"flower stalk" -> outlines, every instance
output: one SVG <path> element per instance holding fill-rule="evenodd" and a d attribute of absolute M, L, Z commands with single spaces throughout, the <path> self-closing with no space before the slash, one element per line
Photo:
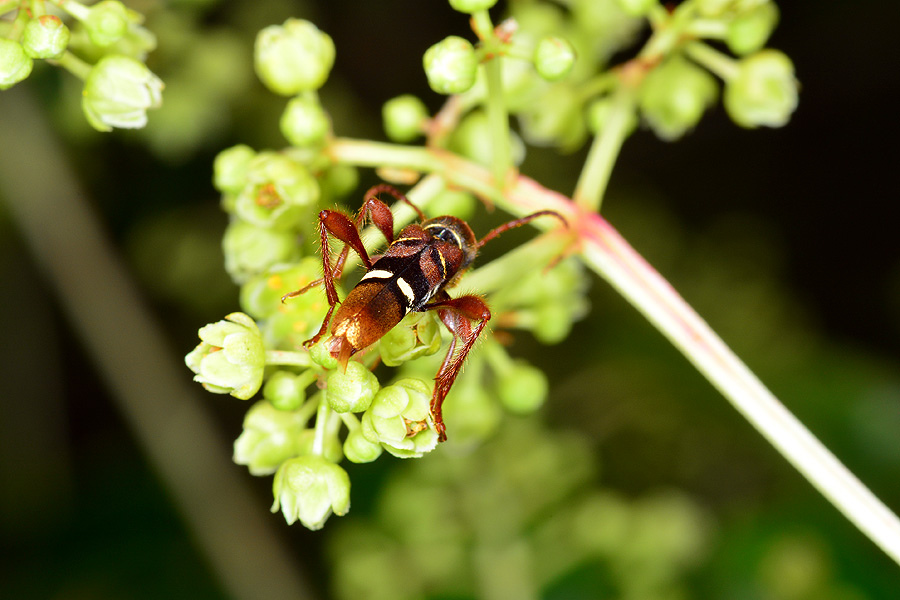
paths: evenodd
<path fill-rule="evenodd" d="M 500 207 L 516 215 L 523 215 L 539 210 L 553 210 L 566 217 L 577 237 L 572 246 L 587 266 L 606 280 L 682 352 L 685 356 L 782 455 L 852 522 L 900 565 L 900 520 L 821 443 L 802 423 L 793 416 L 659 273 L 600 215 L 583 209 L 570 199 L 519 174 L 502 195 L 489 192 L 489 198 Z M 477 193 L 489 191 L 492 175 L 485 168 L 448 153 L 420 149 L 424 156 L 409 149 L 400 150 L 384 145 L 357 140 L 335 139 L 330 153 L 339 160 L 353 164 L 363 158 L 390 166 L 428 165 L 431 171 L 445 174 L 452 183 Z M 476 287 L 483 282 L 472 273 Z M 403 161 L 393 165 L 391 159 Z"/>

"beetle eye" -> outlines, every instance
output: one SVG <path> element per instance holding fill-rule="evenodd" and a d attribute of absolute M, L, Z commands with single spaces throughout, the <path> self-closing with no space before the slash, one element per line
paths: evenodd
<path fill-rule="evenodd" d="M 456 238 L 450 230 L 446 228 L 434 228 L 432 231 L 432 238 L 447 242 L 455 242 Z"/>

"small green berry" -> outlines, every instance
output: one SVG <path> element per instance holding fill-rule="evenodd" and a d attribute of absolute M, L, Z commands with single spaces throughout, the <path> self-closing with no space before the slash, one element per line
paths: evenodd
<path fill-rule="evenodd" d="M 284 96 L 292 96 L 304 91 L 311 91 L 320 88 L 328 78 L 335 59 L 335 48 L 332 39 L 309 21 L 289 18 L 283 25 L 266 27 L 257 35 L 254 55 L 256 72 L 261 80 L 271 91 Z"/>
<path fill-rule="evenodd" d="M 556 81 L 568 75 L 575 63 L 575 51 L 571 44 L 563 38 L 552 36 L 548 36 L 539 40 L 536 46 L 533 58 L 536 70 L 543 79 L 550 81 Z"/>
<path fill-rule="evenodd" d="M 16 41 L 3 38 L 0 38 L 0 89 L 7 89 L 28 77 L 32 71 L 33 65 L 33 61 L 21 44 Z"/>
<path fill-rule="evenodd" d="M 777 5 L 773 2 L 769 1 L 758 5 L 747 11 L 739 14 L 729 23 L 725 41 L 731 51 L 737 55 L 742 56 L 753 53 L 763 48 L 771 35 L 779 20 L 779 13 Z"/>
<path fill-rule="evenodd" d="M 194 350 L 185 357 L 186 364 L 195 374 L 194 380 L 201 383 L 205 389 L 214 393 L 227 393 L 237 398 L 245 400 L 253 396 L 261 387 L 265 365 L 265 350 L 260 332 L 255 322 L 245 313 L 230 313 L 224 320 L 202 327 L 198 332 L 201 342 Z"/>
<path fill-rule="evenodd" d="M 163 82 L 142 63 L 132 58 L 120 55 L 107 55 L 100 59 L 92 68 L 85 82 L 82 101 L 83 110 L 89 123 L 98 131 L 110 131 L 113 127 L 124 128 L 140 128 L 147 124 L 147 109 L 161 107 Z"/>
<path fill-rule="evenodd" d="M 739 125 L 750 128 L 761 126 L 778 127 L 785 125 L 796 108 L 798 101 L 798 85 L 795 78 L 793 64 L 785 54 L 775 50 L 764 50 L 740 60 L 738 74 L 727 81 L 724 96 L 724 105 L 732 120 Z"/>
<path fill-rule="evenodd" d="M 478 60 L 474 47 L 469 41 L 457 36 L 448 36 L 428 49 L 424 54 L 423 61 L 425 71 L 430 87 L 436 92 L 443 94 L 455 94 L 462 93 L 470 89 L 474 84 L 476 79 Z"/>
<path fill-rule="evenodd" d="M 496 4 L 497 0 L 449 0 L 450 5 L 454 10 L 465 13 L 470 14 L 481 11 L 490 9 Z"/>
<path fill-rule="evenodd" d="M 311 530 L 321 529 L 325 522 L 332 513 L 341 516 L 347 513 L 350 507 L 350 480 L 346 472 L 339 466 L 318 455 L 307 455 L 285 461 L 277 471 L 273 483 L 274 502 L 271 511 L 276 512 L 281 510 L 288 524 L 298 521 Z"/>
<path fill-rule="evenodd" d="M 377 377 L 361 363 L 356 361 L 349 361 L 344 371 L 338 369 L 330 372 L 326 380 L 326 397 L 331 409 L 338 413 L 355 412 L 361 412 L 368 409 L 380 387 Z"/>
<path fill-rule="evenodd" d="M 717 94 L 716 80 L 705 70 L 680 56 L 674 56 L 651 72 L 646 78 L 642 86 L 639 104 L 643 116 L 658 137 L 667 141 L 675 140 L 696 126 L 706 109 L 715 101 Z"/>
<path fill-rule="evenodd" d="M 390 140 L 401 143 L 412 141 L 423 133 L 423 127 L 429 116 L 426 106 L 419 98 L 413 95 L 408 94 L 393 98 L 384 104 L 382 114 L 385 132 Z"/>
<path fill-rule="evenodd" d="M 240 191 L 246 183 L 248 169 L 251 161 L 256 155 L 256 151 L 244 144 L 239 144 L 219 152 L 214 161 L 214 185 L 220 192 L 236 193 Z"/>
<path fill-rule="evenodd" d="M 38 18 L 30 20 L 23 31 L 22 44 L 29 56 L 36 59 L 57 59 L 66 51 L 70 38 L 70 31 L 60 18 L 54 15 L 44 15 Z"/>
<path fill-rule="evenodd" d="M 299 454 L 298 438 L 305 429 L 308 418 L 298 412 L 279 410 L 266 401 L 259 401 L 252 406 L 245 416 L 243 423 L 243 433 L 235 440 L 233 460 L 236 464 L 247 466 L 250 473 L 256 476 L 273 474 L 284 461 Z"/>
<path fill-rule="evenodd" d="M 304 96 L 298 96 L 289 101 L 280 119 L 280 130 L 289 143 L 296 147 L 307 147 L 316 145 L 322 142 L 329 131 L 330 125 L 328 116 L 316 98 Z"/>

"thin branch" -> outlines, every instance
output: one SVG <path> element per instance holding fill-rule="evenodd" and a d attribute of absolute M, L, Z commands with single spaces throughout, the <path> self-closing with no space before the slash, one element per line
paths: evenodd
<path fill-rule="evenodd" d="M 446 152 L 422 149 L 433 159 L 416 158 L 416 163 L 434 162 L 433 170 L 443 174 L 449 183 L 486 195 L 501 208 L 519 216 L 539 210 L 553 209 L 564 216 L 577 233 L 577 248 L 585 263 L 613 286 L 683 353 L 686 357 L 781 454 L 852 522 L 900 565 L 900 520 L 879 500 L 811 433 L 777 399 L 725 344 L 659 273 L 638 254 L 610 224 L 597 214 L 582 210 L 569 198 L 545 188 L 521 175 L 500 195 L 490 192 L 491 174 L 482 167 Z M 353 156 L 363 154 L 364 141 L 336 140 L 332 150 L 335 159 L 353 162 Z"/>

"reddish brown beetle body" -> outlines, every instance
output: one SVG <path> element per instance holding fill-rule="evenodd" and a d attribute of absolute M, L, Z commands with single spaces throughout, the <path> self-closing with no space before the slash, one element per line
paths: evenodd
<path fill-rule="evenodd" d="M 520 226 L 539 216 L 551 215 L 563 220 L 559 214 L 552 211 L 542 211 L 511 221 L 492 230 L 478 241 L 468 224 L 456 217 L 446 216 L 426 219 L 420 210 L 392 186 L 382 185 L 370 188 L 356 221 L 337 211 L 324 210 L 319 213 L 319 228 L 323 254 L 323 279 L 312 284 L 324 283 L 330 308 L 318 333 L 305 344 L 316 343 L 328 330 L 329 317 L 334 313 L 328 349 L 343 367 L 352 355 L 378 341 L 411 311 L 436 310 L 440 319 L 453 335 L 448 353 L 436 377 L 431 406 L 432 417 L 441 442 L 447 439 L 440 409 L 443 401 L 460 371 L 471 348 L 491 317 L 490 311 L 482 299 L 473 295 L 451 298 L 445 290 L 474 260 L 480 247 L 506 230 Z M 334 281 L 340 276 L 350 248 L 358 253 L 367 272 L 334 312 L 339 302 Z M 384 191 L 414 207 L 423 222 L 406 226 L 395 240 L 393 234 L 393 217 L 389 208 L 377 196 Z M 372 262 L 358 235 L 367 214 L 390 244 L 381 257 Z M 328 234 L 346 244 L 335 263 L 331 264 Z M 304 292 L 308 287 L 285 296 L 285 298 Z"/>

